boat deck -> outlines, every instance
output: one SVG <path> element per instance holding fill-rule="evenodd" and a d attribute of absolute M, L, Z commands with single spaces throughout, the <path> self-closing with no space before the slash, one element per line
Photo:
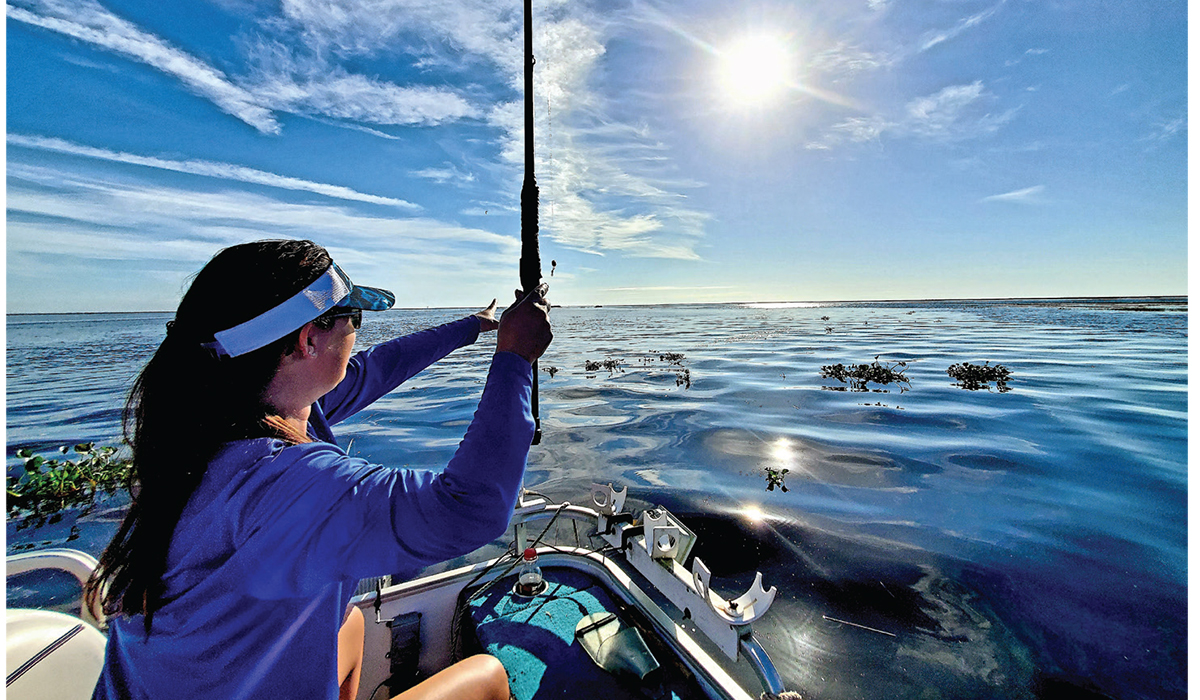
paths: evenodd
<path fill-rule="evenodd" d="M 654 649 L 656 637 L 653 633 L 640 634 L 660 667 L 642 680 L 630 673 L 619 675 L 603 670 L 592 660 L 576 637 L 576 628 L 583 616 L 595 613 L 614 613 L 624 627 L 636 627 L 641 623 L 634 611 L 618 603 L 595 578 L 584 572 L 567 568 L 545 567 L 543 573 L 547 586 L 543 592 L 531 598 L 514 594 L 515 574 L 498 579 L 484 590 L 473 590 L 463 624 L 463 648 L 466 653 L 485 651 L 499 658 L 508 672 L 513 696 L 519 700 L 542 700 L 547 698 L 682 699 L 706 696 L 683 666 L 672 663 L 674 655 L 665 648 Z"/>

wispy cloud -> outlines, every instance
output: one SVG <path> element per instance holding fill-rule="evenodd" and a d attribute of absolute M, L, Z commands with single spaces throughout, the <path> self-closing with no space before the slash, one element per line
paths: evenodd
<path fill-rule="evenodd" d="M 280 175 L 233 164 L 200 160 L 173 160 L 139 155 L 86 146 L 54 138 L 9 134 L 6 141 L 10 145 L 60 153 L 202 176 L 298 191 L 304 191 L 340 199 L 392 206 L 407 209 L 419 209 L 418 205 L 402 200 L 362 193 L 349 188 Z"/>
<path fill-rule="evenodd" d="M 1159 142 L 1164 142 L 1173 139 L 1174 137 L 1187 131 L 1187 119 L 1186 114 L 1172 119 L 1160 121 L 1153 125 L 1151 132 L 1141 139 L 1142 141 Z"/>
<path fill-rule="evenodd" d="M 814 74 L 831 76 L 835 82 L 839 78 L 866 71 L 875 70 L 893 65 L 896 61 L 896 57 L 882 52 L 871 52 L 843 41 L 830 48 L 818 52 L 809 59 L 808 70 Z"/>
<path fill-rule="evenodd" d="M 905 126 L 914 133 L 923 137 L 954 140 L 972 138 L 992 134 L 1015 116 L 1017 109 L 1011 109 L 999 114 L 973 112 L 988 96 L 981 81 L 965 85 L 949 86 L 931 95 L 915 99 L 906 106 Z"/>
<path fill-rule="evenodd" d="M 1040 56 L 1049 53 L 1050 49 L 1040 48 L 1030 48 L 1025 51 L 1020 58 L 1006 60 L 1004 64 L 1007 67 L 1011 67 L 1020 64 L 1026 56 Z"/>
<path fill-rule="evenodd" d="M 278 110 L 302 114 L 315 114 L 353 121 L 381 125 L 435 125 L 477 115 L 477 110 L 459 95 L 441 89 L 421 87 L 405 87 L 352 74 L 334 68 L 319 77 L 301 78 L 291 75 L 259 76 L 254 91 L 263 101 Z"/>
<path fill-rule="evenodd" d="M 279 111 L 378 125 L 415 125 L 430 126 L 478 116 L 478 110 L 459 94 L 445 88 L 425 86 L 404 86 L 350 72 L 319 54 L 299 53 L 278 42 L 261 41 L 248 49 L 248 59 L 252 67 L 245 81 L 246 87 L 264 104 Z"/>
<path fill-rule="evenodd" d="M 605 99 L 593 87 L 592 80 L 605 55 L 605 21 L 578 4 L 544 3 L 535 6 L 535 48 L 539 65 L 535 77 L 536 116 L 540 147 L 536 166 L 542 201 L 540 226 L 543 234 L 561 245 L 588 253 L 697 259 L 696 244 L 702 237 L 707 216 L 687 207 L 679 191 L 690 185 L 656 173 L 659 145 L 641 128 L 625 127 L 608 113 Z M 282 6 L 283 19 L 294 27 L 314 56 L 373 54 L 419 34 L 420 44 L 405 43 L 405 50 L 417 56 L 420 67 L 459 70 L 462 65 L 491 65 L 513 93 L 522 91 L 520 8 L 516 0 L 466 0 L 449 4 L 441 0 L 346 0 L 335 5 L 321 0 L 286 0 Z M 523 117 L 519 103 L 499 103 L 482 117 L 500 132 L 501 162 L 514 169 L 524 164 Z M 285 64 L 286 70 L 264 69 L 265 76 L 301 73 L 285 63 L 295 58 L 266 51 L 260 66 Z M 437 181 L 454 182 L 453 176 L 436 167 L 417 174 Z M 451 116 L 474 116 L 464 110 Z"/>
<path fill-rule="evenodd" d="M 248 50 L 253 67 L 248 76 L 230 76 L 117 15 L 92 0 L 75 3 L 58 0 L 14 0 L 7 8 L 9 18 L 69 36 L 101 49 L 113 51 L 153 67 L 181 81 L 191 91 L 213 102 L 221 109 L 264 133 L 279 134 L 280 126 L 272 113 L 278 111 L 378 125 L 435 125 L 478 115 L 478 109 L 452 90 L 427 86 L 402 86 L 350 72 L 325 60 L 319 52 L 301 60 L 279 44 L 262 43 Z M 357 6 L 361 21 L 359 31 L 384 37 L 403 28 L 402 12 L 381 12 L 379 7 Z M 303 3 L 285 3 L 285 8 L 298 9 Z M 390 22 L 379 22 L 380 16 L 394 17 Z M 308 26 L 306 36 L 320 35 Z M 392 28 L 380 34 L 380 25 Z M 317 41 L 317 45 L 327 45 L 329 41 Z M 341 35 L 351 30 L 342 26 Z"/>
<path fill-rule="evenodd" d="M 881 115 L 849 118 L 831 126 L 822 138 L 809 143 L 808 148 L 828 150 L 841 143 L 860 143 L 879 140 L 884 134 L 894 138 L 916 138 L 933 141 L 950 142 L 963 141 L 992 135 L 1015 117 L 1020 109 L 1014 108 L 998 113 L 989 111 L 986 105 L 994 100 L 980 80 L 969 84 L 949 86 L 935 93 L 910 100 L 892 119 Z"/>
<path fill-rule="evenodd" d="M 62 0 L 16 0 L 9 17 L 69 35 L 156 67 L 266 134 L 280 132 L 273 113 L 289 112 L 389 137 L 380 126 L 430 126 L 478 118 L 500 131 L 501 164 L 508 169 L 521 166 L 523 137 L 519 105 L 505 104 L 483 110 L 461 93 L 436 85 L 400 85 L 349 71 L 349 56 L 405 55 L 426 69 L 436 67 L 443 73 L 489 65 L 508 91 L 521 91 L 520 7 L 515 1 L 469 0 L 447 4 L 441 0 L 348 0 L 334 4 L 318 0 L 283 0 L 279 14 L 262 19 L 259 34 L 243 43 L 249 67 L 243 75 L 230 77 L 89 0 L 76 5 Z M 543 3 L 538 9 L 536 40 L 539 65 L 537 80 L 539 150 L 538 175 L 543 195 L 542 227 L 546 235 L 562 245 L 590 253 L 695 259 L 708 217 L 688 204 L 683 192 L 696 184 L 664 175 L 662 147 L 645 127 L 625 125 L 611 115 L 607 100 L 594 89 L 593 78 L 604 59 L 607 22 L 578 5 Z M 408 203 L 221 163 L 178 161 L 91 149 L 73 144 L 57 144 L 53 148 L 74 154 L 398 206 Z M 861 70 L 872 57 L 846 49 L 837 70 Z M 434 168 L 416 173 L 437 182 L 455 182 L 456 176 Z M 494 94 L 478 101 L 496 103 Z"/>
<path fill-rule="evenodd" d="M 1029 204 L 1042 202 L 1041 194 L 1046 190 L 1042 184 L 1033 186 L 1009 192 L 985 197 L 980 200 L 982 202 L 1003 202 Z"/>
<path fill-rule="evenodd" d="M 622 124 L 607 115 L 605 99 L 589 89 L 588 80 L 606 52 L 597 26 L 574 17 L 542 24 L 538 51 L 539 65 L 547 67 L 535 75 L 535 95 L 553 104 L 553 115 L 539 105 L 536 111 L 536 128 L 547 137 L 538 151 L 537 171 L 542 194 L 541 227 L 557 244 L 589 253 L 698 260 L 696 246 L 703 237 L 707 215 L 690 207 L 681 191 L 696 185 L 661 174 L 663 148 L 645 128 Z M 523 163 L 523 123 L 520 105 L 512 102 L 495 108 L 488 121 L 505 131 L 503 158 L 514 166 Z"/>
<path fill-rule="evenodd" d="M 7 5 L 7 16 L 11 19 L 69 36 L 99 48 L 116 52 L 146 64 L 181 81 L 189 90 L 211 101 L 224 111 L 264 133 L 277 134 L 280 126 L 269 111 L 248 91 L 231 81 L 224 73 L 114 14 L 91 0 L 64 2 L 60 0 L 11 0 L 12 4 Z"/>
<path fill-rule="evenodd" d="M 448 164 L 442 167 L 430 168 L 414 171 L 411 174 L 417 177 L 430 180 L 438 184 L 454 184 L 459 185 L 474 182 L 476 178 L 473 174 L 464 172 L 460 170 L 452 165 Z"/>
<path fill-rule="evenodd" d="M 55 261 L 57 277 L 68 276 L 81 285 L 89 282 L 75 279 L 98 260 L 125 261 L 138 270 L 146 261 L 191 273 L 223 246 L 263 238 L 311 238 L 328 247 L 349 271 L 403 294 L 406 305 L 424 305 L 422 291 L 433 288 L 460 289 L 465 278 L 500 290 L 516 272 L 496 265 L 495 260 L 516 261 L 520 245 L 517 238 L 422 217 L 377 216 L 357 211 L 351 204 L 296 204 L 260 194 L 233 191 L 201 192 L 147 182 L 63 172 L 53 168 L 8 162 L 7 239 L 10 277 L 31 275 L 37 262 Z M 68 308 L 85 308 L 76 288 L 61 302 Z M 157 298 L 177 300 L 178 283 L 159 290 Z"/>
<path fill-rule="evenodd" d="M 450 51 L 465 52 L 470 60 L 486 59 L 519 73 L 521 57 L 520 35 L 521 5 L 514 0 L 459 0 L 453 3 L 442 0 L 342 0 L 332 3 L 322 0 L 285 0 L 281 3 L 282 19 L 298 29 L 306 44 L 317 54 L 342 55 L 369 54 L 395 47 L 399 39 L 406 36 L 434 37 L 448 40 Z M 447 54 L 438 54 L 437 42 L 426 41 L 409 50 L 423 52 L 422 65 L 451 64 Z M 539 5 L 534 9 L 541 14 L 550 11 Z"/>
<path fill-rule="evenodd" d="M 919 52 L 927 51 L 935 46 L 955 38 L 972 28 L 976 27 L 997 13 L 1001 7 L 1005 4 L 1005 0 L 1001 0 L 997 4 L 981 12 L 963 19 L 949 29 L 931 31 L 922 38 L 919 48 Z"/>

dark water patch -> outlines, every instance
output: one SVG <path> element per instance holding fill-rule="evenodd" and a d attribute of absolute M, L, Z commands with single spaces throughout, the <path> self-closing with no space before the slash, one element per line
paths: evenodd
<path fill-rule="evenodd" d="M 699 535 L 694 555 L 702 558 L 714 574 L 713 584 L 722 594 L 736 595 L 753 580 L 755 572 L 763 572 L 765 584 L 778 588 L 773 614 L 756 624 L 756 635 L 771 642 L 772 658 L 792 683 L 788 686 L 812 698 L 920 698 L 936 691 L 938 697 L 1034 697 L 1035 659 L 980 592 L 965 582 L 955 563 L 923 551 L 884 542 L 845 537 L 798 523 L 740 517 L 714 517 L 703 512 L 685 512 L 680 517 Z"/>
<path fill-rule="evenodd" d="M 865 406 L 860 409 L 850 410 L 837 413 L 825 414 L 828 421 L 852 424 L 868 424 L 880 426 L 888 426 L 904 429 L 920 429 L 963 430 L 969 427 L 968 422 L 958 417 L 926 412 L 922 412 L 909 408 L 903 412 L 888 410 L 883 407 Z M 900 407 L 906 402 L 904 398 L 897 397 L 885 399 Z M 879 397 L 878 401 L 886 400 Z"/>
<path fill-rule="evenodd" d="M 1110 696 L 1106 695 L 1095 689 L 1087 679 L 1074 679 L 1042 675 L 1035 682 L 1035 687 L 1038 697 L 1047 700 L 1113 700 Z"/>
<path fill-rule="evenodd" d="M 1019 461 L 988 453 L 961 453 L 947 455 L 944 459 L 946 463 L 954 466 L 991 472 L 1002 472 L 1031 475 L 1045 473 L 1046 468 L 1040 466 L 1031 460 L 1025 460 Z"/>
<path fill-rule="evenodd" d="M 1121 571 L 1114 571 L 1095 558 L 1064 552 L 1062 558 L 1051 561 L 1023 561 L 1025 567 L 1007 567 L 1004 575 L 972 569 L 967 577 L 998 606 L 1002 606 L 1020 638 L 1033 650 L 1043 677 L 1038 679 L 1043 693 L 1059 688 L 1084 693 L 1081 697 L 1093 696 L 1140 699 L 1186 697 L 1186 606 L 1177 590 L 1174 595 Z M 1064 581 L 1062 574 L 1069 571 L 1071 575 Z"/>

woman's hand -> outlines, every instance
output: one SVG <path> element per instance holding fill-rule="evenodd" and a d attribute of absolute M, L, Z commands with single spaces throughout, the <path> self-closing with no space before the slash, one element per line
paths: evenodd
<path fill-rule="evenodd" d="M 551 341 L 553 336 L 548 317 L 550 305 L 545 296 L 548 291 L 548 285 L 542 284 L 523 297 L 519 289 L 516 293 L 517 302 L 505 310 L 500 320 L 497 341 L 497 351 L 506 351 L 513 352 L 523 357 L 532 364 L 544 353 Z"/>
<path fill-rule="evenodd" d="M 489 307 L 473 315 L 480 320 L 480 332 L 488 332 L 496 330 L 499 326 L 499 322 L 495 317 L 495 311 L 497 307 L 497 300 L 494 298 Z"/>

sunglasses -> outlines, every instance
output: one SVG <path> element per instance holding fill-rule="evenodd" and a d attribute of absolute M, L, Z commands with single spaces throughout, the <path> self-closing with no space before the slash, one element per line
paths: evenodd
<path fill-rule="evenodd" d="M 312 321 L 320 328 L 327 330 L 332 327 L 336 319 L 345 317 L 349 319 L 352 328 L 356 330 L 361 328 L 362 324 L 362 309 L 356 308 L 336 308 Z"/>

